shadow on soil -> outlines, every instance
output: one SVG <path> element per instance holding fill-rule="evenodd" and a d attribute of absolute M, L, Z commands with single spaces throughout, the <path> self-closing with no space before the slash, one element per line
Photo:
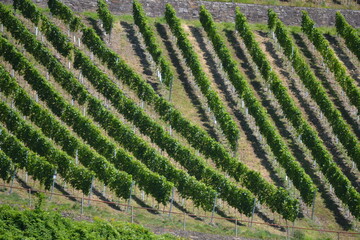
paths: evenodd
<path fill-rule="evenodd" d="M 157 81 L 151 81 L 150 79 L 154 74 L 150 63 L 147 58 L 145 50 L 143 49 L 141 45 L 140 40 L 136 35 L 133 25 L 128 23 L 124 21 L 119 22 L 124 29 L 126 33 L 126 35 L 134 50 L 136 55 L 139 57 L 141 65 L 143 70 L 143 74 L 147 75 L 148 76 L 146 80 L 153 87 L 155 91 L 159 93 L 159 84 L 161 84 Z"/>
<path fill-rule="evenodd" d="M 356 72 L 357 67 L 354 65 L 350 58 L 345 52 L 343 49 L 344 49 L 345 45 L 343 46 L 340 43 L 336 38 L 336 37 L 329 34 L 324 34 L 324 36 L 329 42 L 336 54 L 339 58 L 342 61 L 349 71 L 352 77 L 359 83 L 360 83 L 360 75 L 357 73 Z"/>
<path fill-rule="evenodd" d="M 177 71 L 178 77 L 182 84 L 186 93 L 190 99 L 193 105 L 196 109 L 199 115 L 205 129 L 213 138 L 217 140 L 219 139 L 212 125 L 209 124 L 210 120 L 198 97 L 196 95 L 193 88 L 191 86 L 190 81 L 187 77 L 186 71 L 181 64 L 178 56 L 171 41 L 170 42 L 169 36 L 165 27 L 161 24 L 157 22 L 156 27 L 157 31 L 161 37 L 164 44 L 169 54 L 171 62 Z"/>
<path fill-rule="evenodd" d="M 321 195 L 325 202 L 326 207 L 332 211 L 338 224 L 342 226 L 346 230 L 351 229 L 351 221 L 345 217 L 342 211 L 340 211 L 341 206 L 333 200 L 335 195 L 324 187 L 324 183 L 316 173 L 316 171 L 310 162 L 297 158 L 301 163 L 307 174 L 311 177 L 313 181 L 316 185 Z M 325 131 L 322 131 L 321 125 L 307 101 L 308 100 L 304 99 L 300 93 L 299 89 L 297 89 L 292 80 L 290 84 L 290 89 L 299 100 L 300 105 L 305 111 L 311 121 L 316 127 L 321 136 L 325 143 L 329 143 L 329 141 L 325 141 L 324 137 L 328 140 L 329 136 L 324 136 Z M 283 60 L 281 60 L 276 51 L 272 43 L 269 40 L 266 44 L 267 51 L 274 59 L 276 64 L 281 70 L 281 74 L 285 76 L 286 79 L 291 79 L 290 74 L 286 71 L 284 71 Z M 333 154 L 338 155 L 334 148 L 330 148 Z"/>
<path fill-rule="evenodd" d="M 103 40 L 104 40 L 104 34 L 103 32 L 98 25 L 98 21 L 93 18 L 89 17 L 86 18 L 86 19 L 95 31 L 98 36 Z"/>
<path fill-rule="evenodd" d="M 346 121 L 352 128 L 352 129 L 358 138 L 360 138 L 360 129 L 357 123 L 356 122 L 349 114 L 345 109 L 344 105 L 343 104 L 340 100 L 337 94 L 330 84 L 329 83 L 327 78 L 324 74 L 321 68 L 322 67 L 317 66 L 316 59 L 316 57 L 309 51 L 308 47 L 300 34 L 294 33 L 293 32 L 293 37 L 300 50 L 309 61 L 312 69 L 315 75 L 321 82 L 323 86 L 327 91 L 328 95 L 330 96 L 332 101 L 340 112 L 342 116 Z"/>

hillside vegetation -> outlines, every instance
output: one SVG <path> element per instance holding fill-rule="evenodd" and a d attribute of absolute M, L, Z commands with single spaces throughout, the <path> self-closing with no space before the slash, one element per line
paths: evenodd
<path fill-rule="evenodd" d="M 48 9 L 42 9 L 30 0 L 14 0 L 12 7 L 0 3 L 0 176 L 7 185 L 40 188 L 52 193 L 70 194 L 152 208 L 145 216 L 142 224 L 154 227 L 148 219 L 159 218 L 151 211 L 182 211 L 185 218 L 162 220 L 172 222 L 183 222 L 184 229 L 186 214 L 205 215 L 213 226 L 213 218 L 218 216 L 238 219 L 239 229 L 247 229 L 241 220 L 260 222 L 298 227 L 358 231 L 360 215 L 360 73 L 359 30 L 353 28 L 340 13 L 336 13 L 336 27 L 318 28 L 307 13 L 303 12 L 301 27 L 285 26 L 274 12 L 270 9 L 268 25 L 250 25 L 240 9 L 234 11 L 236 23 L 217 23 L 204 7 L 199 8 L 199 21 L 185 21 L 178 18 L 173 7 L 167 4 L 163 18 L 148 18 L 139 2 L 134 1 L 133 16 L 113 16 L 104 0 L 98 0 L 98 12 L 75 13 L 60 0 L 48 0 Z M 128 225 L 100 222 L 84 223 L 84 237 L 103 237 L 100 227 L 112 229 L 112 236 L 117 236 Z M 61 227 L 50 234 L 78 237 L 80 224 L 62 219 L 55 223 L 56 215 L 46 213 L 53 225 Z M 267 225 L 256 228 L 280 236 L 296 236 L 301 231 Z M 42 219 L 45 212 L 19 211 L 4 206 L 4 210 L 13 217 Z M 300 236 L 320 239 L 336 237 L 330 233 L 303 231 Z M 215 232 L 234 227 L 234 220 L 222 220 Z M 192 217 L 189 226 L 194 226 L 208 220 Z M 100 202 L 98 206 L 116 213 L 121 208 L 103 206 Z M 139 227 L 145 238 L 153 235 Z M 16 227 L 9 226 L 14 234 L 20 234 Z M 131 226 L 128 234 L 138 234 Z"/>
<path fill-rule="evenodd" d="M 126 240 L 133 239 L 177 239 L 170 235 L 157 236 L 146 229 L 136 224 L 117 222 L 111 222 L 98 219 L 92 222 L 84 221 L 77 221 L 66 218 L 53 211 L 49 212 L 42 210 L 39 206 L 34 210 L 19 210 L 13 207 L 6 205 L 0 206 L 0 239 L 64 239 L 109 239 L 122 239 Z"/>

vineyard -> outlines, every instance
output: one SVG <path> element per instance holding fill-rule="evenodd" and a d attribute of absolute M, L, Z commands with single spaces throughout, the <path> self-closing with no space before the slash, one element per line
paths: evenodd
<path fill-rule="evenodd" d="M 81 215 L 85 197 L 91 205 L 91 199 L 122 204 L 127 208 L 113 207 L 111 211 L 128 213 L 131 205 L 131 221 L 134 221 L 133 206 L 148 209 L 149 219 L 159 217 L 152 212 L 167 212 L 169 225 L 183 221 L 184 230 L 186 215 L 192 216 L 191 225 L 204 224 L 217 228 L 216 233 L 233 234 L 228 229 L 236 228 L 236 235 L 246 228 L 246 236 L 265 237 L 248 234 L 248 228 L 258 231 L 265 231 L 275 238 L 332 239 L 341 236 L 319 231 L 308 232 L 294 229 L 327 229 L 333 231 L 347 231 L 358 238 L 360 210 L 360 30 L 352 27 L 341 13 L 337 12 L 335 26 L 320 29 L 306 11 L 302 12 L 301 26 L 286 26 L 274 11 L 269 8 L 267 25 L 251 25 L 240 8 L 234 9 L 235 23 L 218 23 L 205 7 L 199 7 L 199 21 L 181 20 L 172 5 L 166 5 L 163 18 L 148 18 L 139 1 L 133 1 L 133 15 L 118 16 L 111 13 L 105 0 L 97 0 L 97 12 L 76 13 L 60 0 L 47 0 L 48 8 L 41 8 L 30 0 L 14 0 L 12 5 L 0 4 L 0 176 L 10 193 L 19 186 L 37 189 L 53 195 L 73 195 L 74 204 L 79 204 L 76 196 L 81 196 Z M 172 211 L 184 213 L 184 218 L 171 217 Z M 147 220 L 142 225 L 156 228 Z M 98 203 L 97 208 L 110 208 L 104 204 Z M 252 222 L 263 223 L 254 227 Z"/>

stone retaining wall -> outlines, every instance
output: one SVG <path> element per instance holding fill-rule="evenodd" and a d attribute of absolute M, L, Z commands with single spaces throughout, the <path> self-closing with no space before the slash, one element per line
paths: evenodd
<path fill-rule="evenodd" d="M 310 16 L 314 19 L 318 26 L 334 26 L 335 18 L 335 14 L 337 10 L 333 9 L 313 8 L 261 5 L 219 2 L 212 2 L 197 0 L 140 0 L 149 16 L 154 17 L 164 16 L 163 15 L 166 2 L 172 4 L 175 8 L 179 17 L 186 19 L 198 19 L 198 9 L 200 5 L 205 5 L 207 9 L 211 12 L 217 21 L 221 21 L 234 22 L 234 10 L 236 6 L 240 7 L 242 12 L 246 15 L 249 21 L 253 23 L 266 23 L 267 19 L 267 10 L 272 7 L 279 15 L 286 25 L 299 25 L 301 20 L 301 11 L 304 10 L 308 11 Z M 132 0 L 109 0 L 111 11 L 116 14 L 132 14 Z M 62 1 L 76 11 L 83 11 L 90 10 L 94 11 L 96 8 L 96 0 L 64 0 Z M 360 29 L 360 11 L 346 10 L 340 10 L 350 24 Z M 42 6 L 46 6 L 46 0 L 33 0 Z M 11 3 L 11 0 L 0 0 L 2 2 Z"/>

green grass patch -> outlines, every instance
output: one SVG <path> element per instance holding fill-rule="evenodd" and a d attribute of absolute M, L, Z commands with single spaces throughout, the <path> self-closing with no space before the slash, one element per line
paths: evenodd
<path fill-rule="evenodd" d="M 0 206 L 0 233 L 1 239 L 58 239 L 142 239 L 179 239 L 172 235 L 156 235 L 151 232 L 140 225 L 116 221 L 107 221 L 96 217 L 93 222 L 81 221 L 76 221 L 63 217 L 59 213 L 51 211 L 51 212 L 42 210 L 41 204 L 38 204 L 34 210 L 19 210 L 18 208 L 7 205 Z"/>

